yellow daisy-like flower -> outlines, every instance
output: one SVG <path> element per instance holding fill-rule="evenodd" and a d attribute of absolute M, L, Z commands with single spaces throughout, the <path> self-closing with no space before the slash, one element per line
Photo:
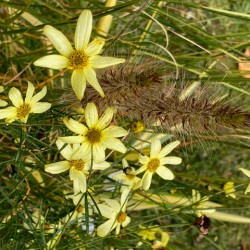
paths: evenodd
<path fill-rule="evenodd" d="M 30 114 L 33 113 L 42 113 L 50 109 L 51 105 L 50 103 L 44 102 L 40 102 L 38 101 L 46 95 L 47 91 L 46 85 L 40 92 L 33 96 L 35 88 L 34 87 L 29 81 L 25 99 L 23 100 L 22 96 L 20 91 L 14 87 L 10 89 L 9 94 L 9 98 L 12 102 L 14 106 L 13 108 L 12 106 L 1 110 L 0 115 L 0 119 L 4 119 L 6 118 L 5 122 L 7 123 L 11 123 L 16 120 L 20 120 L 21 122 L 26 123 Z"/>
<path fill-rule="evenodd" d="M 244 168 L 239 168 L 244 174 L 250 178 L 250 170 L 248 170 Z M 250 184 L 248 184 L 247 188 L 246 188 L 245 193 L 246 195 L 249 191 L 250 193 Z"/>
<path fill-rule="evenodd" d="M 125 227 L 130 223 L 131 219 L 131 218 L 127 216 L 126 212 L 126 201 L 125 203 L 121 202 L 121 204 L 116 200 L 109 199 L 105 199 L 103 200 L 107 203 L 105 204 L 98 204 L 99 209 L 102 215 L 103 216 L 109 219 L 109 220 L 97 227 L 97 235 L 101 237 L 104 237 L 114 229 L 116 229 L 115 234 L 119 234 L 121 226 Z"/>
<path fill-rule="evenodd" d="M 156 173 L 162 178 L 166 180 L 170 180 L 174 179 L 174 176 L 171 170 L 164 166 L 166 164 L 177 165 L 181 163 L 182 159 L 174 156 L 164 157 L 168 154 L 176 147 L 181 143 L 178 141 L 173 142 L 167 145 L 163 148 L 161 148 L 161 144 L 160 140 L 156 137 L 155 137 L 151 140 L 151 144 L 150 157 L 141 155 L 139 157 L 139 161 L 142 165 L 142 167 L 137 170 L 136 174 L 137 174 L 141 173 L 145 171 L 145 172 L 142 178 L 141 185 L 141 186 L 144 190 L 148 190 L 151 184 L 152 177 L 154 173 Z"/>
<path fill-rule="evenodd" d="M 61 155 L 67 160 L 48 164 L 45 165 L 45 171 L 53 174 L 57 174 L 69 170 L 70 179 L 73 180 L 74 189 L 74 193 L 77 194 L 80 192 L 85 193 L 87 188 L 86 177 L 88 174 L 92 163 L 92 170 L 103 170 L 109 167 L 111 165 L 107 162 L 103 162 L 99 164 L 95 163 L 94 160 L 91 164 L 91 155 L 86 152 L 83 147 L 80 146 L 80 144 L 75 144 L 72 146 L 68 145 L 63 149 L 64 143 L 58 139 L 56 143 L 58 148 L 63 150 L 60 151 Z"/>
<path fill-rule="evenodd" d="M 94 69 L 103 68 L 125 62 L 125 60 L 111 57 L 103 57 L 99 55 L 105 42 L 100 39 L 95 39 L 89 44 L 92 28 L 92 14 L 90 10 L 84 10 L 79 17 L 77 23 L 74 39 L 75 49 L 73 49 L 70 43 L 63 33 L 48 24 L 44 28 L 44 33 L 52 43 L 56 49 L 61 55 L 51 55 L 45 56 L 35 61 L 33 65 L 55 69 L 60 69 L 67 68 L 73 70 L 71 81 L 72 87 L 79 101 L 83 98 L 87 82 L 100 93 L 103 98 L 104 94 L 100 85 L 98 82 Z"/>
<path fill-rule="evenodd" d="M 95 162 L 99 163 L 105 161 L 105 149 L 108 148 L 122 153 L 126 153 L 126 148 L 120 140 L 115 137 L 121 137 L 127 135 L 128 132 L 124 129 L 120 127 L 116 126 L 108 126 L 112 119 L 114 114 L 114 108 L 107 108 L 101 117 L 98 120 L 98 114 L 97 109 L 94 103 L 88 103 L 85 109 L 85 116 L 86 122 L 88 127 L 77 121 L 73 119 L 64 119 L 64 123 L 67 127 L 70 130 L 79 135 L 75 136 L 61 137 L 59 139 L 66 143 L 72 143 L 70 144 L 78 143 L 82 143 L 82 146 L 90 155 L 93 151 L 93 158 Z"/>

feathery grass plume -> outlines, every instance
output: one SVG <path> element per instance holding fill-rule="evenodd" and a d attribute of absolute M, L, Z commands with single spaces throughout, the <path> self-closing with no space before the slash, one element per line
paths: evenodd
<path fill-rule="evenodd" d="M 250 113 L 235 105 L 232 100 L 224 101 L 225 100 L 215 101 L 220 96 L 216 95 L 216 89 L 202 88 L 192 95 L 183 100 L 179 98 L 183 87 L 173 81 L 166 72 L 161 62 L 153 61 L 147 61 L 140 64 L 128 64 L 125 66 L 116 66 L 109 69 L 100 71 L 98 78 L 103 89 L 106 94 L 106 98 L 100 98 L 95 92 L 88 88 L 85 97 L 82 101 L 84 106 L 88 102 L 92 101 L 97 104 L 99 109 L 104 109 L 109 106 L 114 106 L 118 109 L 117 117 L 123 117 L 129 121 L 140 120 L 144 122 L 147 128 L 153 128 L 159 124 L 164 131 L 168 131 L 177 135 L 203 135 L 226 134 L 233 133 L 237 130 L 247 130 L 250 126 Z"/>

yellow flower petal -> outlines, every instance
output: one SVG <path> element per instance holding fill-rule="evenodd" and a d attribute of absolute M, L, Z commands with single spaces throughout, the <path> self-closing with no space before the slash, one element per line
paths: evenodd
<path fill-rule="evenodd" d="M 167 168 L 163 166 L 159 166 L 156 170 L 156 172 L 159 176 L 165 180 L 172 180 L 174 179 L 174 175 L 173 175 L 172 171 Z"/>
<path fill-rule="evenodd" d="M 70 179 L 74 181 L 74 183 L 77 179 L 77 182 L 76 182 L 78 185 L 77 189 L 78 189 L 83 193 L 85 193 L 87 188 L 86 177 L 84 173 L 80 171 L 75 170 L 75 168 L 70 168 Z"/>
<path fill-rule="evenodd" d="M 122 224 L 123 227 L 125 227 L 131 222 L 131 218 L 127 216 L 125 220 Z"/>
<path fill-rule="evenodd" d="M 128 133 L 129 132 L 124 129 L 120 127 L 116 126 L 109 126 L 109 127 L 103 130 L 103 134 L 104 132 L 105 136 L 120 137 L 126 136 Z"/>
<path fill-rule="evenodd" d="M 114 109 L 112 108 L 107 108 L 99 119 L 97 125 L 101 130 L 107 127 L 110 123 L 113 118 L 114 113 Z M 105 133 L 108 134 L 108 131 Z"/>
<path fill-rule="evenodd" d="M 85 144 L 83 144 L 77 148 L 73 154 L 72 153 L 71 159 L 73 160 L 77 160 L 81 159 L 86 163 L 86 161 L 90 161 L 91 159 L 91 154 L 87 153 L 91 150 L 89 150 L 89 145 L 84 143 Z M 85 166 L 84 168 L 88 170 Z M 84 165 L 86 166 L 86 164 Z"/>
<path fill-rule="evenodd" d="M 21 117 L 19 118 L 22 123 L 27 123 L 27 122 L 29 115 L 28 113 L 25 117 Z"/>
<path fill-rule="evenodd" d="M 114 218 L 112 219 L 111 219 L 100 225 L 97 229 L 97 235 L 101 237 L 104 237 L 111 231 L 116 227 L 117 223 L 115 218 Z"/>
<path fill-rule="evenodd" d="M 63 157 L 69 161 L 70 159 L 71 161 L 72 152 L 73 154 L 72 147 L 69 145 L 65 145 L 65 143 L 58 139 L 56 142 L 57 147 L 60 152 L 60 153 Z"/>
<path fill-rule="evenodd" d="M 244 174 L 250 178 L 250 170 L 248 170 L 244 168 L 239 168 Z"/>
<path fill-rule="evenodd" d="M 180 157 L 170 156 L 169 157 L 165 157 L 160 159 L 161 165 L 169 164 L 173 165 L 177 165 L 181 163 L 182 161 L 182 159 Z"/>
<path fill-rule="evenodd" d="M 141 164 L 147 164 L 149 162 L 150 158 L 148 156 L 142 155 L 140 153 L 139 158 L 140 159 L 138 159 Z"/>
<path fill-rule="evenodd" d="M 245 192 L 246 195 L 249 191 L 250 193 L 250 184 L 249 184 L 246 189 Z"/>
<path fill-rule="evenodd" d="M 121 208 L 120 204 L 117 200 L 111 199 L 106 198 L 106 199 L 103 200 L 110 206 L 108 207 L 110 207 L 114 210 L 112 211 L 118 212 L 116 213 L 120 212 Z"/>
<path fill-rule="evenodd" d="M 34 93 L 34 91 L 35 89 L 33 84 L 29 82 L 28 81 L 28 86 L 25 99 L 25 103 L 29 103 Z"/>
<path fill-rule="evenodd" d="M 100 144 L 94 144 L 93 147 L 93 158 L 96 163 L 101 163 L 105 161 L 105 148 Z"/>
<path fill-rule="evenodd" d="M 89 43 L 85 51 L 85 54 L 90 57 L 93 57 L 91 56 L 96 55 L 100 53 L 103 46 L 104 46 L 105 42 L 106 41 L 96 38 L 90 43 Z"/>
<path fill-rule="evenodd" d="M 92 128 L 98 121 L 98 112 L 95 104 L 93 103 L 88 103 L 85 109 L 85 116 L 86 122 L 89 128 Z"/>
<path fill-rule="evenodd" d="M 6 101 L 0 100 L 0 107 L 4 107 L 8 105 L 8 103 Z"/>
<path fill-rule="evenodd" d="M 45 34 L 52 43 L 58 52 L 62 55 L 66 57 L 68 57 L 73 51 L 73 49 L 70 43 L 63 33 L 53 27 L 49 25 L 46 25 L 44 28 L 44 32 Z"/>
<path fill-rule="evenodd" d="M 122 59 L 110 57 L 105 57 L 97 55 L 93 56 L 92 55 L 89 59 L 90 65 L 92 68 L 96 68 L 98 69 L 103 68 L 114 65 L 122 63 L 126 62 L 125 61 L 125 59 Z"/>
<path fill-rule="evenodd" d="M 67 143 L 73 144 L 76 143 L 82 143 L 84 139 L 83 136 L 68 136 L 66 137 L 61 137 L 57 138 L 64 142 Z"/>
<path fill-rule="evenodd" d="M 0 114 L 0 119 L 6 119 L 4 118 L 11 119 L 13 118 L 16 117 L 16 108 L 14 107 L 8 107 L 4 109 L 1 109 Z"/>
<path fill-rule="evenodd" d="M 76 50 L 82 50 L 86 49 L 87 45 L 88 45 L 92 29 L 92 14 L 90 10 L 84 10 L 79 17 L 77 23 L 74 40 L 75 42 L 75 46 Z"/>
<path fill-rule="evenodd" d="M 21 93 L 17 88 L 14 87 L 10 89 L 9 94 L 9 98 L 12 102 L 15 107 L 21 107 L 19 106 L 23 105 L 23 101 Z"/>
<path fill-rule="evenodd" d="M 161 144 L 160 140 L 156 137 L 154 137 L 151 141 L 151 146 L 150 155 L 151 157 L 156 155 L 160 152 L 161 148 Z"/>
<path fill-rule="evenodd" d="M 87 82 L 95 89 L 96 89 L 99 94 L 103 97 L 105 96 L 105 95 L 97 79 L 95 71 L 91 68 L 84 68 L 84 72 Z"/>
<path fill-rule="evenodd" d="M 31 98 L 30 99 L 30 105 L 32 105 L 36 103 L 44 97 L 47 93 L 47 87 L 45 86 L 44 85 L 43 89 Z"/>
<path fill-rule="evenodd" d="M 115 215 L 113 215 L 114 209 L 113 211 L 112 207 L 108 206 L 105 204 L 98 204 L 98 207 L 103 217 L 110 219 Z"/>
<path fill-rule="evenodd" d="M 35 61 L 34 64 L 36 66 L 44 67 L 54 69 L 62 69 L 68 67 L 69 63 L 69 59 L 67 57 L 60 55 L 47 55 L 49 56 L 45 56 Z"/>
<path fill-rule="evenodd" d="M 153 173 L 149 171 L 146 171 L 143 176 L 142 179 L 141 183 L 142 187 L 144 190 L 148 190 L 151 184 L 152 178 Z"/>
<path fill-rule="evenodd" d="M 108 148 L 119 152 L 124 153 L 128 150 L 127 149 L 119 139 L 108 137 L 109 138 L 105 138 L 103 141 L 104 146 Z"/>
<path fill-rule="evenodd" d="M 93 168 L 92 166 L 93 170 L 104 170 L 110 167 L 110 163 L 109 163 L 105 161 L 101 163 L 97 163 L 93 162 Z"/>
<path fill-rule="evenodd" d="M 69 169 L 70 169 L 70 165 L 68 161 L 61 161 L 59 162 L 47 164 L 45 166 L 45 171 L 48 172 L 52 174 L 56 174 L 61 173 Z"/>
<path fill-rule="evenodd" d="M 83 98 L 86 87 L 86 77 L 85 77 L 83 69 L 76 69 L 78 70 L 74 70 L 71 77 L 71 82 L 73 90 L 75 93 L 78 99 L 81 100 Z"/>
<path fill-rule="evenodd" d="M 34 113 L 41 113 L 45 112 L 49 109 L 51 108 L 51 104 L 46 102 L 39 102 L 32 105 L 32 107 L 31 112 Z"/>
<path fill-rule="evenodd" d="M 175 148 L 180 144 L 180 141 L 175 141 L 167 145 L 163 148 L 162 149 L 158 155 L 159 158 L 166 156 L 168 154 Z"/>
<path fill-rule="evenodd" d="M 71 118 L 70 119 L 66 118 L 64 118 L 63 121 L 66 127 L 73 132 L 77 134 L 81 134 L 80 135 L 84 134 L 88 131 L 87 127 L 86 127 L 81 123 Z M 81 143 L 80 141 L 79 143 Z"/>

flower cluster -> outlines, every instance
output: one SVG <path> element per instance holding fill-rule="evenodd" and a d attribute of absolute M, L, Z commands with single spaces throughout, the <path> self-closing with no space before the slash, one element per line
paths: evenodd
<path fill-rule="evenodd" d="M 115 107 L 109 107 L 100 115 L 94 102 L 88 102 L 85 108 L 81 107 L 82 117 L 78 120 L 64 116 L 63 123 L 72 134 L 68 136 L 61 135 L 56 140 L 56 146 L 59 153 L 55 157 L 55 162 L 48 162 L 45 166 L 45 171 L 53 175 L 69 171 L 69 178 L 73 186 L 71 194 L 64 196 L 72 199 L 75 206 L 75 209 L 59 220 L 58 224 L 48 224 L 43 216 L 36 210 L 31 218 L 31 223 L 23 223 L 26 229 L 42 230 L 46 233 L 52 233 L 56 236 L 48 242 L 49 247 L 54 247 L 61 234 L 61 227 L 65 224 L 70 224 L 74 223 L 81 224 L 85 217 L 96 213 L 108 219 L 96 229 L 98 236 L 104 237 L 114 230 L 116 234 L 120 233 L 121 227 L 126 227 L 131 220 L 126 211 L 130 198 L 137 189 L 147 190 L 151 187 L 152 178 L 155 173 L 165 180 L 174 180 L 174 175 L 170 169 L 164 166 L 168 164 L 177 165 L 181 163 L 181 158 L 174 156 L 166 156 L 179 145 L 180 141 L 175 141 L 163 147 L 159 139 L 155 136 L 151 141 L 150 156 L 140 154 L 138 158 L 139 166 L 130 166 L 124 155 L 122 157 L 122 170 L 115 173 L 112 177 L 121 187 L 120 199 L 111 199 L 102 195 L 90 197 L 89 193 L 94 192 L 95 188 L 91 186 L 94 178 L 100 171 L 106 170 L 112 166 L 109 162 L 106 153 L 115 151 L 124 154 L 128 151 L 121 139 L 128 135 L 128 131 L 116 125 L 113 119 L 116 111 Z M 35 61 L 33 65 L 54 69 L 72 69 L 71 83 L 74 93 L 79 100 L 83 99 L 87 81 L 103 98 L 105 95 L 97 79 L 95 69 L 103 68 L 125 62 L 126 60 L 99 55 L 105 43 L 103 39 L 96 38 L 90 42 L 92 27 L 92 13 L 88 10 L 84 10 L 78 18 L 74 39 L 74 48 L 62 32 L 49 25 L 44 26 L 44 32 L 60 55 L 47 55 Z M 39 101 L 47 94 L 47 86 L 43 87 L 41 91 L 34 95 L 35 86 L 28 81 L 28 86 L 24 100 L 20 91 L 14 87 L 9 90 L 9 98 L 14 105 L 0 110 L 0 119 L 5 119 L 5 123 L 11 123 L 17 120 L 26 124 L 31 113 L 42 113 L 52 108 L 50 103 Z M 141 121 L 134 121 L 130 129 L 134 135 L 142 133 L 145 127 Z M 168 240 L 164 232 L 158 230 L 153 233 L 159 232 L 163 235 L 160 242 L 154 243 L 166 245 Z M 0 106 L 4 107 L 9 104 L 1 99 Z M 94 223 L 91 227 L 91 231 L 95 230 Z M 103 185 L 104 191 L 108 191 Z M 4 88 L 0 88 L 1 93 Z"/>

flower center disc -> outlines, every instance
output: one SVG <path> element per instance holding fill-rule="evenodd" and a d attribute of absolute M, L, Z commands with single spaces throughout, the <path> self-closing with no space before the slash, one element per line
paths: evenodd
<path fill-rule="evenodd" d="M 158 167 L 159 167 L 160 163 L 159 159 L 151 159 L 148 164 L 147 167 L 150 172 L 155 172 Z"/>
<path fill-rule="evenodd" d="M 84 68 L 87 64 L 88 60 L 88 58 L 83 52 L 79 51 L 74 51 L 69 57 L 70 68 L 71 66 L 74 69 L 80 69 Z"/>
<path fill-rule="evenodd" d="M 24 104 L 18 108 L 17 109 L 17 117 L 20 118 L 24 118 L 30 113 L 31 109 L 30 105 L 28 104 Z"/>
<path fill-rule="evenodd" d="M 117 218 L 118 223 L 123 223 L 125 220 L 127 216 L 125 212 L 120 212 Z"/>
<path fill-rule="evenodd" d="M 89 130 L 86 135 L 85 135 L 88 140 L 92 145 L 96 143 L 100 142 L 101 136 L 101 131 L 97 129 L 89 129 Z"/>
<path fill-rule="evenodd" d="M 70 163 L 71 167 L 74 167 L 76 170 L 81 171 L 84 169 L 84 163 L 81 159 L 79 160 L 71 160 Z"/>

